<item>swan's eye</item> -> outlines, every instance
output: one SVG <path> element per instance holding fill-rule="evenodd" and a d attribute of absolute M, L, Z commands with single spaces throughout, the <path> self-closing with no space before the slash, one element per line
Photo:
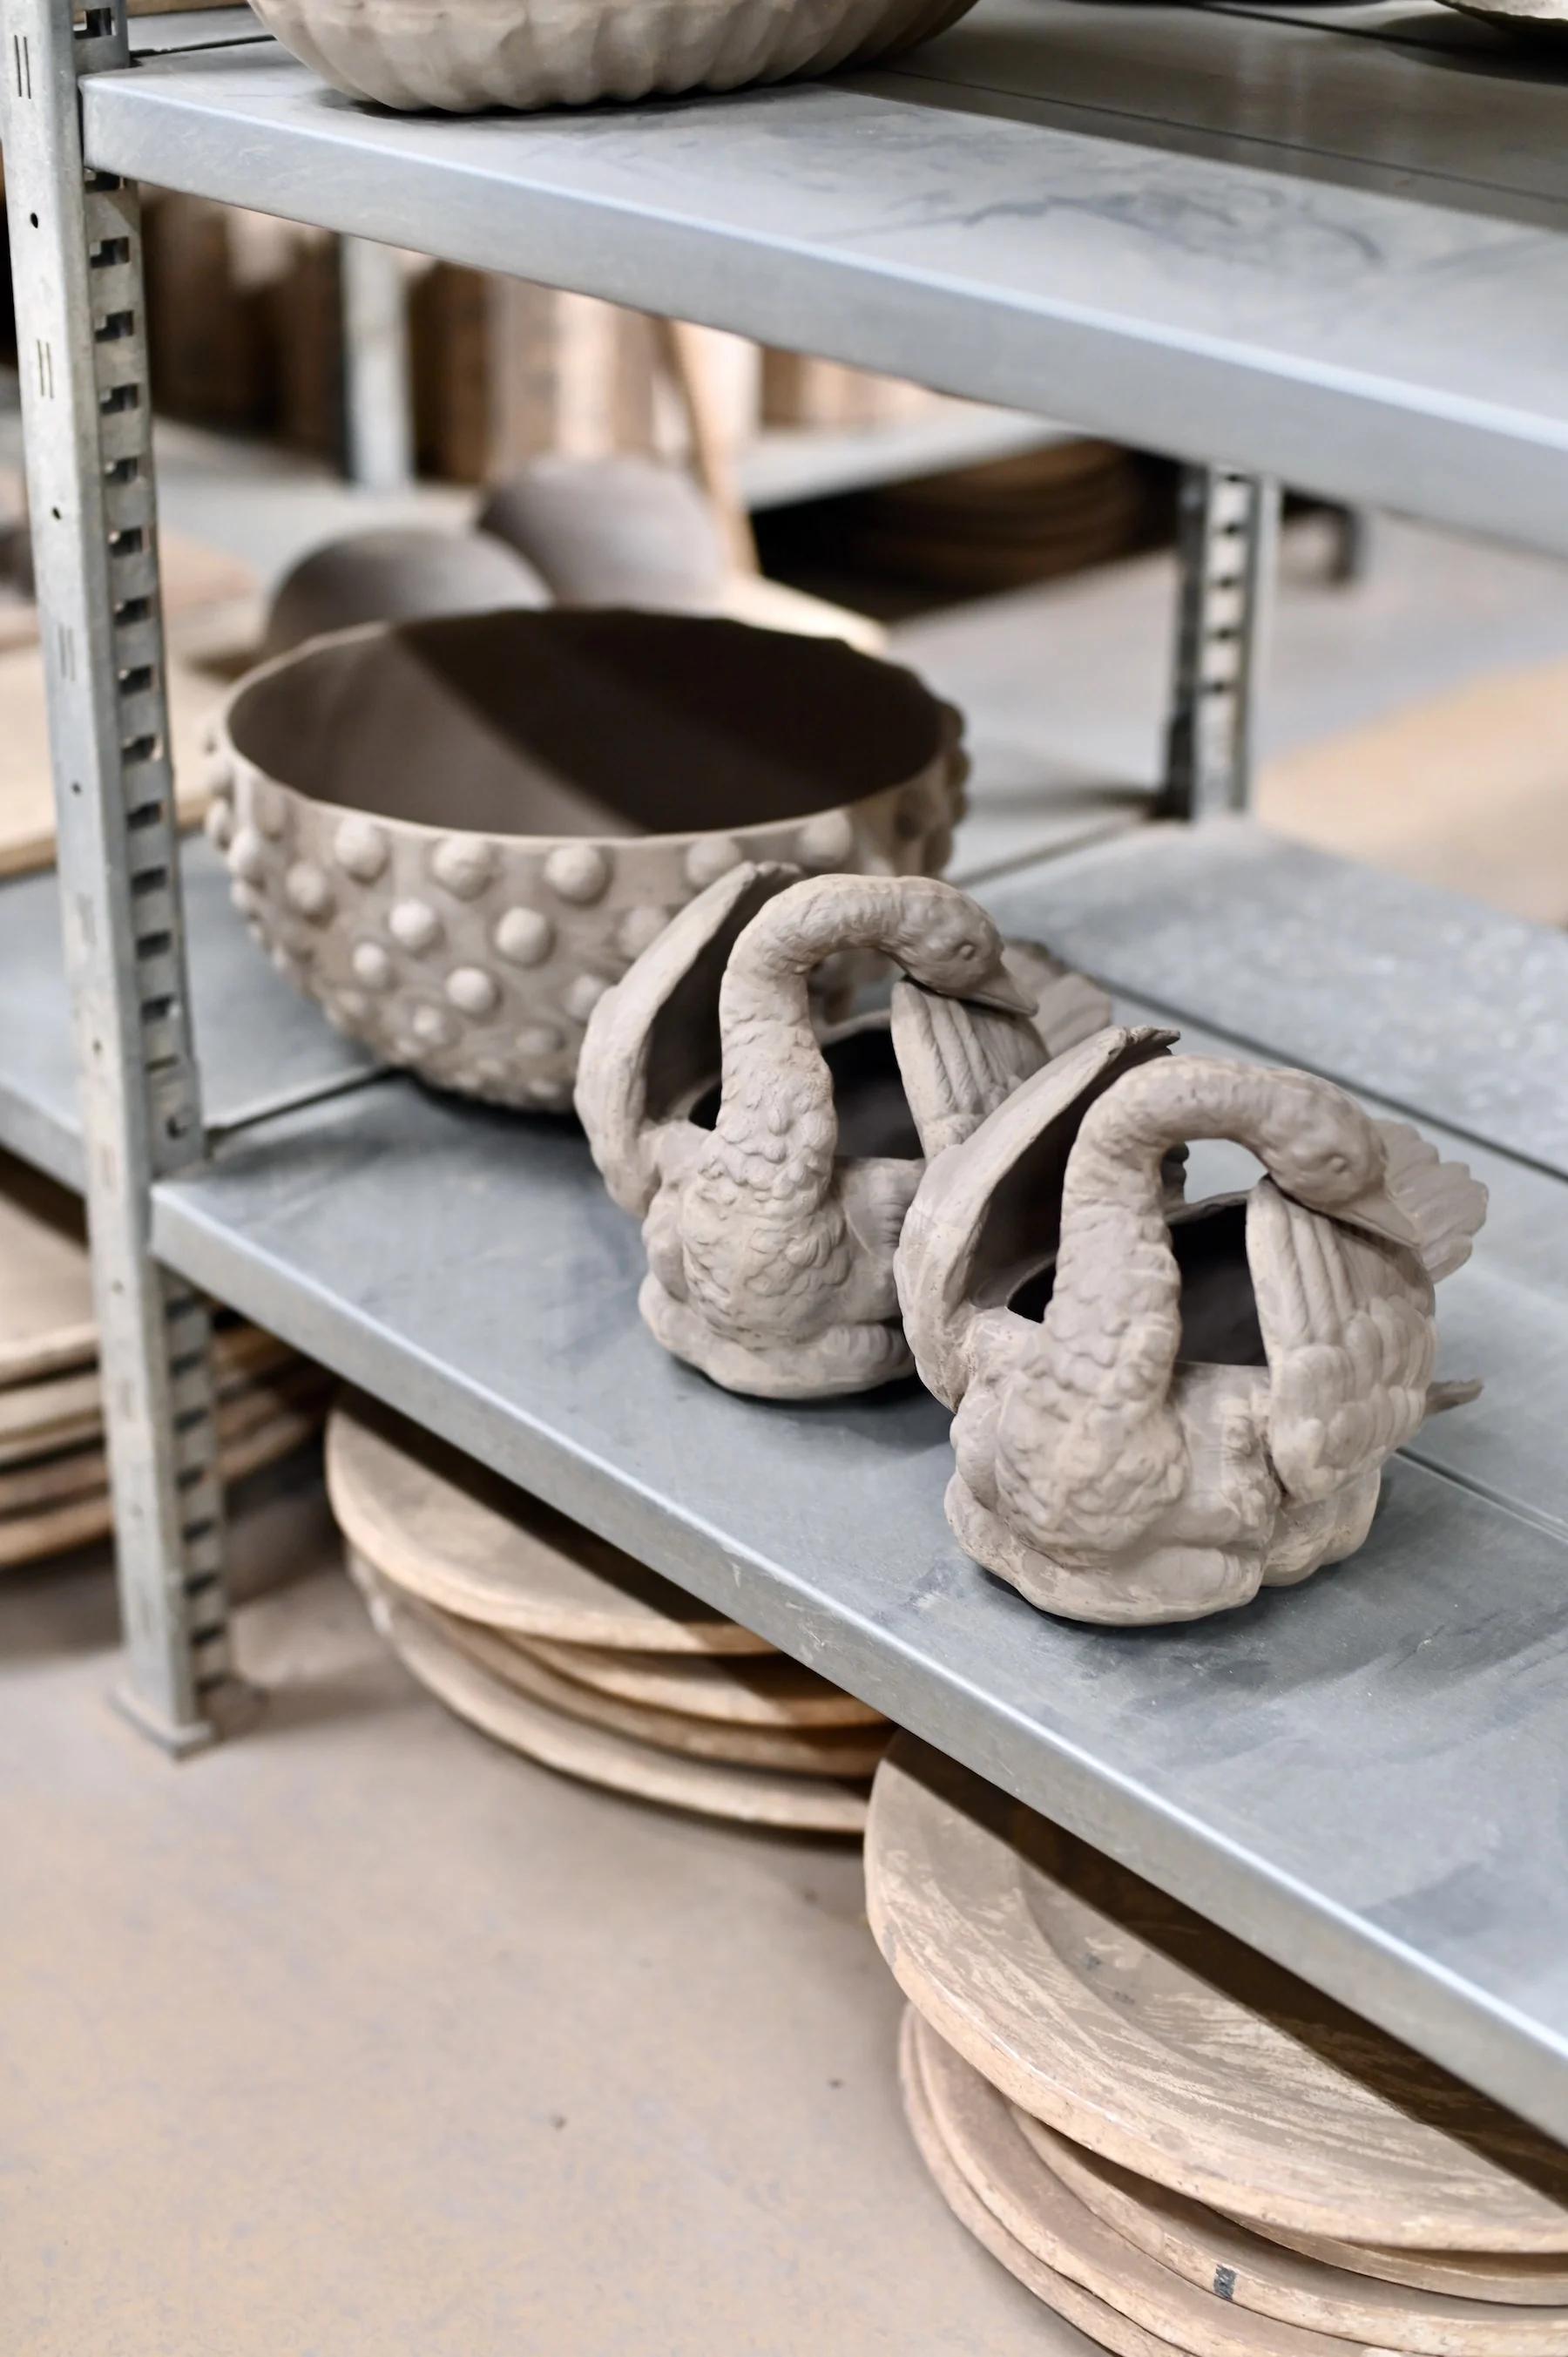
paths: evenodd
<path fill-rule="evenodd" d="M 970 942 L 964 942 L 959 945 L 957 954 L 960 959 L 966 962 L 972 962 L 975 955 L 975 948 L 973 943 Z"/>

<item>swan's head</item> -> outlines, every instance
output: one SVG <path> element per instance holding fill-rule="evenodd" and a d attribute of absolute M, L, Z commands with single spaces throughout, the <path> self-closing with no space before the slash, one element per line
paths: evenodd
<path fill-rule="evenodd" d="M 1007 970 L 1003 938 L 985 912 L 961 890 L 931 877 L 908 880 L 901 889 L 899 918 L 886 940 L 886 951 L 912 981 L 932 992 L 1024 1015 L 1033 1015 L 1036 1003 Z"/>
<path fill-rule="evenodd" d="M 1333 1084 L 1300 1072 L 1273 1072 L 1265 1160 L 1277 1187 L 1306 1208 L 1362 1229 L 1385 1240 L 1413 1248 L 1418 1241 L 1412 1222 L 1389 1189 L 1387 1146 L 1379 1130 L 1350 1097 Z"/>

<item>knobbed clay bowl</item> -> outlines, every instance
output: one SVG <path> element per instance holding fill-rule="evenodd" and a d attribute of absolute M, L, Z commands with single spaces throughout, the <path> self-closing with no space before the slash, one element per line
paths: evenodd
<path fill-rule="evenodd" d="M 433 7 L 428 0 L 258 0 L 258 14 L 282 44 L 340 91 L 396 109 L 467 112 L 492 107 L 528 109 L 771 82 L 869 59 L 923 41 L 963 15 L 973 0 L 456 0 Z"/>
<path fill-rule="evenodd" d="M 219 723 L 210 836 L 227 858 L 234 903 L 276 965 L 346 1033 L 435 1084 L 517 1108 L 568 1106 L 585 1026 L 597 1000 L 694 894 L 741 861 L 790 860 L 813 872 L 940 873 L 962 800 L 961 717 L 907 671 L 828 640 L 690 616 L 552 608 L 370 625 L 321 637 L 250 673 L 231 693 Z"/>

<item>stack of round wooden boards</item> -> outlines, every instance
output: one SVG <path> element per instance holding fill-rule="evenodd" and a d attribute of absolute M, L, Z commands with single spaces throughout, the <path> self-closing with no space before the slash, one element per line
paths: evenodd
<path fill-rule="evenodd" d="M 11 1568 L 100 1540 L 113 1529 L 97 1346 L 81 1207 L 64 1190 L 9 1157 L 0 1156 L 0 1568 Z M 225 1479 L 237 1479 L 274 1461 L 306 1441 L 320 1426 L 325 1403 L 325 1377 L 262 1330 L 229 1318 L 214 1331 L 214 1360 L 221 1463 Z"/>
<path fill-rule="evenodd" d="M 889 1738 L 885 1718 L 607 1543 L 376 1404 L 354 1397 L 335 1407 L 328 1427 L 328 1490 L 354 1573 L 381 1633 L 413 1675 L 466 1720 L 532 1759 L 598 1785 L 713 1816 L 805 1831 L 857 1835 L 865 1827 L 868 1780 Z"/>
<path fill-rule="evenodd" d="M 1077 438 L 946 473 L 879 487 L 844 500 L 840 545 L 859 561 L 907 580 L 976 592 L 999 591 L 1107 562 L 1135 545 L 1149 505 L 1138 459 L 1116 445 Z"/>
<path fill-rule="evenodd" d="M 906 2110 L 921 2155 L 944 2198 L 969 2231 L 1045 2303 L 1122 2357 L 1543 2357 L 1568 2351 L 1568 2154 L 1511 2115 L 953 1763 L 902 1737 L 876 1775 L 866 1841 L 868 1905 L 874 1932 L 908 2001 L 899 2057 Z"/>

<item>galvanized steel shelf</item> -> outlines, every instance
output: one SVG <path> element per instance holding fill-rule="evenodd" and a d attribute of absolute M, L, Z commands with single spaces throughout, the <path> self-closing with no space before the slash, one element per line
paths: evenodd
<path fill-rule="evenodd" d="M 1568 435 L 1561 321 L 1568 313 L 1568 178 L 1548 122 L 1558 91 L 1464 68 L 1444 50 L 1260 16 L 1080 5 L 1080 0 L 998 0 L 894 70 L 822 84 L 543 117 L 404 118 L 349 104 L 268 41 L 160 55 L 83 85 L 87 159 L 105 169 L 739 330 L 1193 457 L 1275 476 L 1316 491 L 1568 552 Z"/>
<path fill-rule="evenodd" d="M 726 1395 L 664 1356 L 637 1321 L 638 1232 L 606 1199 L 574 1125 L 493 1114 L 393 1079 L 239 1134 L 207 1168 L 156 1190 L 155 1247 L 167 1264 L 619 1543 L 1560 2133 L 1568 2128 L 1568 1900 L 1559 1830 L 1568 1801 L 1568 1494 L 1558 1444 L 1568 1383 L 1568 1181 L 1556 1170 L 1465 1144 L 1427 1116 L 1429 1133 L 1470 1157 L 1494 1191 L 1478 1259 L 1444 1290 L 1447 1364 L 1487 1378 L 1479 1405 L 1433 1426 L 1389 1477 L 1387 1501 L 1365 1551 L 1347 1568 L 1194 1629 L 1107 1633 L 1048 1621 L 965 1560 L 945 1530 L 940 1501 L 950 1462 L 944 1411 L 913 1385 L 853 1404 L 767 1406 Z M 1410 1105 L 1409 1070 L 1376 1023 L 1314 1022 L 1321 976 L 1399 952 L 1390 914 L 1426 943 L 1426 963 L 1401 959 L 1407 983 L 1444 979 L 1480 1031 L 1509 1007 L 1509 922 L 1239 828 L 1150 832 L 1025 870 L 985 896 L 1009 928 L 1039 933 L 1136 995 L 1122 1003 L 1145 1019 L 1194 1008 L 1264 1055 L 1292 1054 Z M 1412 1101 L 1463 1119 L 1476 1086 L 1460 1035 L 1454 1071 Z M 1260 931 L 1296 906 L 1311 917 L 1314 957 L 1283 927 L 1259 988 Z M 1496 1059 L 1533 1090 L 1554 1062 Z M 1557 1022 L 1568 1012 L 1568 942 L 1549 941 L 1561 979 Z M 1548 1158 L 1565 1099 L 1558 1081 L 1541 1125 Z M 1383 930 L 1368 939 L 1369 889 Z"/>
<path fill-rule="evenodd" d="M 1568 1358 L 1567 944 L 1228 826 L 1087 850 L 993 888 L 997 913 L 1104 974 L 1141 1011 L 1189 1016 L 1244 1049 L 1305 1060 L 1457 1135 L 1495 1189 L 1481 1258 L 1451 1288 L 1450 1347 L 1493 1388 L 1391 1469 L 1385 1510 L 1354 1565 L 1192 1630 L 1103 1632 L 1049 1622 L 966 1562 L 942 1522 L 946 1418 L 918 1391 L 821 1408 L 762 1406 L 722 1394 L 660 1354 L 635 1319 L 638 1234 L 605 1199 L 569 1125 L 513 1120 L 364 1071 L 247 952 L 199 854 L 178 887 L 156 720 L 161 708 L 134 190 L 81 186 L 81 164 L 756 334 L 1199 458 L 1568 553 L 1568 188 L 1552 91 L 1470 70 L 1476 36 L 1434 13 L 1182 10 L 999 0 L 897 69 L 822 85 L 540 119 L 404 120 L 349 105 L 238 19 L 160 35 L 94 13 L 79 56 L 66 55 L 59 0 L 12 0 L 37 39 L 38 77 L 14 37 L 10 111 L 61 271 L 22 244 L 47 348 L 41 536 L 77 630 L 52 679 L 64 853 L 79 963 L 112 1018 L 113 1054 L 80 1027 L 98 1126 L 85 1141 L 64 1097 L 63 985 L 38 981 L 49 888 L 0 894 L 41 996 L 0 1038 L 0 1135 L 74 1179 L 91 1168 L 117 1273 L 143 1297 L 110 1354 L 141 1389 L 127 1411 L 135 1603 L 177 1590 L 178 1611 L 139 1631 L 166 1736 L 197 1736 L 224 1662 L 221 1624 L 180 1623 L 221 1588 L 209 1521 L 172 1512 L 173 1385 L 199 1380 L 158 1321 L 199 1316 L 180 1286 L 204 1286 L 666 1570 L 1546 2126 L 1568 2135 L 1567 1499 L 1559 1464 Z M 157 838 L 143 927 L 121 783 L 131 774 Z M 183 978 L 188 948 L 213 1084 L 198 1102 Z M 115 589 L 129 554 L 153 590 Z"/>

